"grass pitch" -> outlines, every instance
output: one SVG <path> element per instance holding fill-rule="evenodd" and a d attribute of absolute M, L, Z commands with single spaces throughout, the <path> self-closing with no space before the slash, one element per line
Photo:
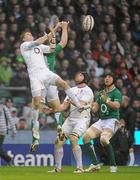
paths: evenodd
<path fill-rule="evenodd" d="M 0 180 L 136 180 L 140 179 L 140 167 L 123 167 L 125 166 L 119 167 L 119 171 L 116 173 L 110 173 L 109 171 L 109 167 L 106 166 L 102 167 L 100 171 L 93 173 L 73 174 L 75 167 L 66 166 L 64 167 L 63 168 L 63 172 L 61 173 L 48 173 L 47 171 L 51 169 L 51 167 L 0 167 Z"/>

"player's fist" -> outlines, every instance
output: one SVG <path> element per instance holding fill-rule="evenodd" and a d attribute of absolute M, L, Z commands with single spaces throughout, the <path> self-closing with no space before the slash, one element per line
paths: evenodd
<path fill-rule="evenodd" d="M 62 21 L 61 24 L 62 29 L 63 28 L 67 28 L 69 23 L 70 22 Z"/>
<path fill-rule="evenodd" d="M 108 96 L 105 90 L 103 90 L 102 94 L 101 92 L 101 97 L 104 102 L 107 102 Z"/>

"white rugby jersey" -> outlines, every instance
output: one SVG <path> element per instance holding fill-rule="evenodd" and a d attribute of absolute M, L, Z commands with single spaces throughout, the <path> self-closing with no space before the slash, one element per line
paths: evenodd
<path fill-rule="evenodd" d="M 29 75 L 33 75 L 40 71 L 45 70 L 45 71 L 49 70 L 46 65 L 44 58 L 43 53 L 50 53 L 50 47 L 42 44 L 40 45 L 36 45 L 35 41 L 31 41 L 33 42 L 26 42 L 22 43 L 20 47 L 21 53 L 27 66 L 27 68 Z"/>
<path fill-rule="evenodd" d="M 74 87 L 72 89 L 74 93 L 78 98 L 81 101 L 83 101 L 87 103 L 88 104 L 92 104 L 92 103 L 94 99 L 94 95 L 90 87 L 86 86 L 82 88 Z M 90 109 L 84 110 L 81 112 L 79 112 L 79 108 L 78 108 L 72 104 L 70 106 L 70 111 L 69 118 L 72 120 L 77 119 L 75 120 L 80 120 L 80 118 L 89 118 L 89 121 L 91 117 L 90 113 Z M 69 99 L 68 95 L 65 99 L 65 102 L 68 98 Z"/>

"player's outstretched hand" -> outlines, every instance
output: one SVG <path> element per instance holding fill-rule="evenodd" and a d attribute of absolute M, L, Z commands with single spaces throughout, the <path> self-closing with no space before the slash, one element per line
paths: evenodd
<path fill-rule="evenodd" d="M 61 27 L 63 28 L 67 28 L 69 23 L 69 20 L 68 22 L 64 21 L 61 22 Z"/>

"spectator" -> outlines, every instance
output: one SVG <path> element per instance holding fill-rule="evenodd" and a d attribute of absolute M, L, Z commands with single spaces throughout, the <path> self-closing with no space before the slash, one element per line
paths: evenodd
<path fill-rule="evenodd" d="M 28 127 L 27 123 L 25 119 L 21 117 L 18 122 L 17 125 L 17 129 L 19 130 L 23 130 L 28 129 Z"/>
<path fill-rule="evenodd" d="M 12 138 L 15 138 L 16 134 L 16 128 L 14 123 L 13 122 L 10 111 L 9 110 L 5 105 L 1 104 L 0 105 L 0 157 L 6 161 L 9 166 L 12 166 L 13 164 L 12 156 L 11 158 L 3 149 L 3 145 L 6 133 L 8 132 L 8 122 L 10 123 L 12 130 Z"/>
<path fill-rule="evenodd" d="M 10 85 L 10 81 L 11 79 L 13 74 L 12 69 L 10 65 L 10 59 L 5 57 L 4 57 L 0 59 L 0 81 L 2 81 L 5 86 L 6 86 Z"/>
<path fill-rule="evenodd" d="M 128 131 L 129 135 L 130 146 L 129 147 L 129 151 L 130 159 L 133 155 L 134 157 L 134 146 L 133 148 L 134 142 L 134 132 L 135 128 L 136 116 L 136 112 L 132 109 L 130 105 L 130 101 L 129 97 L 125 96 L 123 96 L 122 100 L 121 117 L 120 115 L 121 120 L 124 120 L 125 122 L 126 130 Z"/>
<path fill-rule="evenodd" d="M 122 118 L 122 120 L 120 120 L 120 128 L 116 133 L 111 140 L 111 142 L 114 148 L 115 152 L 116 164 L 119 165 L 126 165 L 128 160 L 129 154 L 130 143 L 129 134 L 125 126 L 125 122 Z"/>

